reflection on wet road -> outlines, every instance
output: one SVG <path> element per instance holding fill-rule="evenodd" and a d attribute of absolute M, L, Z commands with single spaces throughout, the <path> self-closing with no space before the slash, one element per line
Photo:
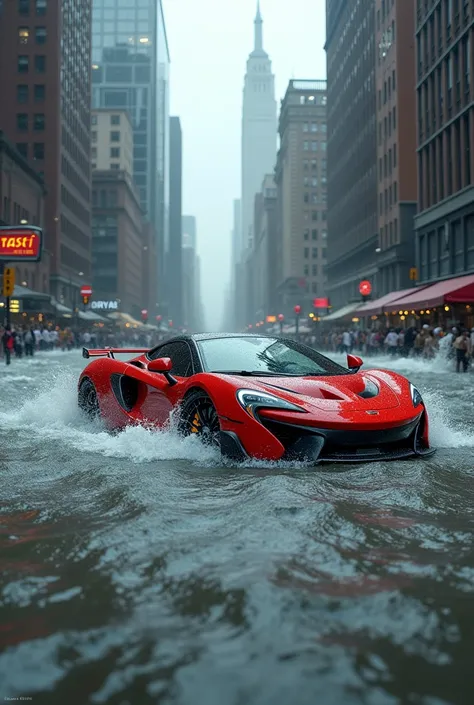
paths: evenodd
<path fill-rule="evenodd" d="M 253 463 L 247 467 L 222 468 L 217 457 L 195 441 L 135 428 L 113 437 L 82 421 L 76 413 L 74 386 L 83 362 L 78 354 L 50 354 L 14 364 L 0 376 L 0 419 L 2 492 L 0 496 L 0 696 L 31 696 L 35 704 L 77 703 L 215 705 L 391 705 L 397 703 L 420 705 L 469 704 L 474 643 L 474 462 L 473 375 L 455 375 L 441 362 L 390 361 L 390 365 L 408 376 L 422 390 L 431 413 L 432 435 L 439 452 L 429 460 L 318 469 Z"/>

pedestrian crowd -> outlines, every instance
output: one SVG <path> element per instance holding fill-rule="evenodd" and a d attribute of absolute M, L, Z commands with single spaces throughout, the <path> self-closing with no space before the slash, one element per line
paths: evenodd
<path fill-rule="evenodd" d="M 87 330 L 74 330 L 70 328 L 51 327 L 39 325 L 35 326 L 20 326 L 7 325 L 0 328 L 0 357 L 4 358 L 6 364 L 10 366 L 12 358 L 30 357 L 39 351 L 50 351 L 59 350 L 64 352 L 83 347 L 91 348 L 114 347 L 143 347 L 150 348 L 169 337 L 170 333 L 142 331 L 135 329 L 126 329 L 118 330 L 102 328 Z"/>
<path fill-rule="evenodd" d="M 429 360 L 433 359 L 439 351 L 448 360 L 454 359 L 456 363 L 456 371 L 468 371 L 472 359 L 474 348 L 474 328 L 469 330 L 461 326 L 446 328 L 439 326 L 433 327 L 425 323 L 422 327 L 396 328 L 392 327 L 387 330 L 361 330 L 349 327 L 334 329 L 322 335 L 319 341 L 315 341 L 318 348 L 329 352 L 340 353 L 350 353 L 354 352 L 369 356 L 381 355 L 385 354 L 394 357 L 413 357 Z"/>

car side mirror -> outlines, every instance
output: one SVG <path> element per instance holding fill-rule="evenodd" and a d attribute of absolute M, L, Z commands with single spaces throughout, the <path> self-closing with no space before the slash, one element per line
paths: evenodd
<path fill-rule="evenodd" d="M 150 361 L 147 367 L 148 371 L 153 372 L 160 373 L 164 375 L 168 382 L 172 386 L 177 384 L 177 380 L 171 375 L 172 365 L 171 358 L 167 357 L 162 358 L 158 358 Z"/>
<path fill-rule="evenodd" d="M 363 360 L 359 357 L 348 353 L 347 358 L 347 364 L 349 369 L 355 373 L 363 366 Z"/>

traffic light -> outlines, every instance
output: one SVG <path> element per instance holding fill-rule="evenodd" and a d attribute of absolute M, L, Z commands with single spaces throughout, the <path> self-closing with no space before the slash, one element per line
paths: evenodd
<path fill-rule="evenodd" d="M 4 269 L 3 277 L 3 281 L 2 294 L 4 297 L 8 297 L 12 296 L 14 290 L 15 282 L 15 269 L 8 267 Z"/>
<path fill-rule="evenodd" d="M 86 306 L 88 305 L 90 300 L 90 296 L 86 295 L 83 295 L 82 297 L 83 305 Z"/>

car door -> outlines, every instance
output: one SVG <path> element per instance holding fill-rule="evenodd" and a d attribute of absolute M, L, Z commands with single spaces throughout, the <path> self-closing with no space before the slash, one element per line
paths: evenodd
<path fill-rule="evenodd" d="M 194 373 L 190 349 L 186 341 L 177 341 L 170 343 L 166 343 L 153 352 L 152 359 L 169 357 L 173 363 L 171 373 L 178 381 L 178 385 L 170 387 L 164 375 L 157 373 L 156 385 L 147 385 L 147 394 L 142 404 L 141 411 L 144 420 L 161 426 L 167 422 L 170 414 L 174 407 L 173 399 L 179 396 L 179 384 Z"/>

